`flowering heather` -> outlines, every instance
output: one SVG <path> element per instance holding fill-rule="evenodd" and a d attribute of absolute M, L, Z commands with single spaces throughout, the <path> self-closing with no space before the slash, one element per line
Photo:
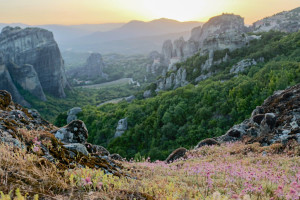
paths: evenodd
<path fill-rule="evenodd" d="M 84 168 L 65 171 L 62 180 L 69 185 L 63 194 L 57 194 L 54 198 L 59 199 L 70 197 L 77 199 L 96 199 L 101 196 L 102 199 L 112 199 L 115 197 L 122 199 L 202 199 L 212 200 L 235 199 L 247 200 L 258 199 L 262 200 L 266 199 L 279 200 L 298 200 L 300 193 L 300 169 L 299 146 L 296 146 L 287 150 L 283 150 L 281 145 L 273 145 L 269 147 L 261 147 L 257 144 L 246 145 L 242 143 L 236 143 L 232 144 L 224 144 L 220 146 L 206 146 L 196 150 L 189 151 L 185 159 L 178 160 L 170 164 L 160 161 L 152 162 L 148 159 L 142 162 L 123 162 L 124 167 L 123 171 L 127 169 L 128 177 L 120 177 L 114 176 L 101 170 Z"/>

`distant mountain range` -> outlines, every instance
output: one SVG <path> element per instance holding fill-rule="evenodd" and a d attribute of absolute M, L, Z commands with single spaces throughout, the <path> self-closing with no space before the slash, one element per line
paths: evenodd
<path fill-rule="evenodd" d="M 162 42 L 167 39 L 177 38 L 181 36 L 188 37 L 191 29 L 201 25 L 204 23 L 194 21 L 188 22 L 181 22 L 174 20 L 163 18 L 148 22 L 138 21 L 135 20 L 125 24 L 121 23 L 109 24 L 95 24 L 69 25 L 42 25 L 34 26 L 49 30 L 53 32 L 54 36 L 62 51 L 68 50 L 75 51 L 98 51 L 102 53 L 124 53 L 128 54 L 147 53 L 152 50 L 160 50 Z M 0 29 L 6 26 L 19 26 L 22 28 L 31 26 L 29 25 L 16 23 L 16 24 L 0 24 Z"/>

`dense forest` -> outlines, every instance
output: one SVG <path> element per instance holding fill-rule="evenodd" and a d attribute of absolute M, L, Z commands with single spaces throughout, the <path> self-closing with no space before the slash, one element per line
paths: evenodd
<path fill-rule="evenodd" d="M 227 62 L 211 67 L 214 72 L 213 76 L 195 85 L 191 84 L 171 91 L 159 92 L 155 97 L 143 100 L 138 99 L 131 103 L 123 102 L 116 104 L 108 104 L 100 107 L 90 106 L 85 107 L 79 117 L 86 124 L 89 131 L 89 142 L 105 146 L 111 152 L 118 153 L 125 158 L 134 158 L 149 157 L 153 160 L 166 158 L 170 152 L 179 147 L 191 148 L 202 139 L 221 135 L 233 125 L 238 123 L 249 117 L 251 111 L 276 90 L 280 90 L 300 82 L 300 32 L 287 35 L 279 32 L 269 32 L 262 35 L 261 39 L 250 42 L 248 46 L 231 52 L 225 51 L 232 58 Z M 259 62 L 238 75 L 230 73 L 231 66 L 246 58 L 264 58 L 264 62 Z M 188 78 L 192 80 L 192 68 L 201 68 L 201 55 L 196 55 L 177 65 L 188 69 Z M 119 120 L 126 117 L 128 121 L 128 130 L 120 137 L 114 138 L 115 129 Z M 56 124 L 62 124 L 65 119 L 62 113 L 56 120 Z"/>

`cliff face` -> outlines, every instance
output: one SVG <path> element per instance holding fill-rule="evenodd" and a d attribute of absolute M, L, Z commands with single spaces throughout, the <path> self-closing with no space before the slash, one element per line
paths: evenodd
<path fill-rule="evenodd" d="M 5 27 L 0 34 L 0 49 L 3 53 L 4 59 L 4 63 L 11 63 L 9 70 L 13 79 L 17 81 L 22 87 L 37 96 L 42 100 L 45 100 L 44 91 L 57 97 L 65 97 L 64 87 L 68 86 L 65 74 L 64 72 L 63 61 L 60 51 L 56 42 L 55 41 L 52 33 L 46 30 L 38 28 L 29 28 L 23 29 L 19 28 Z"/>
<path fill-rule="evenodd" d="M 212 65 L 219 64 L 228 60 L 228 56 L 216 61 L 214 61 L 214 53 L 215 51 L 227 49 L 231 51 L 244 46 L 255 37 L 246 35 L 247 29 L 244 24 L 244 19 L 238 15 L 228 14 L 224 14 L 212 18 L 201 27 L 196 27 L 192 29 L 190 38 L 187 42 L 181 37 L 173 42 L 170 40 L 165 41 L 162 47 L 162 55 L 163 61 L 160 65 L 165 66 L 165 70 L 163 70 L 162 78 L 158 80 L 157 84 L 158 86 L 157 90 L 173 89 L 181 85 L 186 85 L 187 83 L 185 77 L 181 79 L 180 84 L 171 83 L 173 79 L 176 80 L 174 76 L 181 76 L 181 71 L 176 68 L 176 63 L 181 62 L 197 53 L 198 52 L 203 55 L 208 55 L 207 61 L 201 66 L 201 70 L 209 71 Z M 167 71 L 174 71 L 174 73 L 168 73 L 169 77 L 165 77 Z"/>

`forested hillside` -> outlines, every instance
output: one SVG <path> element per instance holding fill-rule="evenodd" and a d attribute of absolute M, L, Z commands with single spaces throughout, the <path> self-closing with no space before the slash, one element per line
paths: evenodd
<path fill-rule="evenodd" d="M 279 32 L 270 32 L 262 34 L 261 39 L 252 41 L 248 46 L 231 52 L 226 51 L 230 57 L 229 61 L 212 67 L 213 76 L 195 85 L 191 84 L 171 91 L 161 92 L 153 98 L 142 100 L 136 100 L 131 103 L 124 102 L 117 104 L 108 104 L 97 108 L 93 106 L 84 107 L 83 112 L 79 117 L 85 122 L 89 131 L 89 142 L 105 146 L 110 152 L 119 153 L 122 157 L 130 158 L 151 157 L 151 159 L 165 159 L 169 153 L 180 146 L 190 148 L 195 145 L 202 139 L 221 135 L 232 126 L 248 118 L 254 108 L 262 103 L 264 99 L 277 90 L 281 90 L 300 82 L 300 32 L 287 35 Z M 239 73 L 230 73 L 231 67 L 240 61 L 248 58 L 260 59 L 261 61 Z M 188 79 L 193 76 L 193 70 L 201 65 L 201 56 L 195 55 L 176 67 L 186 67 L 188 72 Z M 115 129 L 119 120 L 126 117 L 128 121 L 128 130 L 120 137 L 114 138 Z M 59 117 L 57 123 L 62 122 Z"/>

